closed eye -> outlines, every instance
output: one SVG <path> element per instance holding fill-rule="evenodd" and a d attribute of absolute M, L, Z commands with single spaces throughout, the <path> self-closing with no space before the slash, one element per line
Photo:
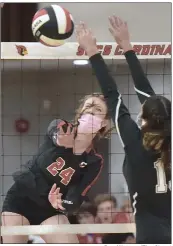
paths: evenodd
<path fill-rule="evenodd" d="M 102 112 L 101 108 L 96 108 L 97 111 Z"/>
<path fill-rule="evenodd" d="M 95 107 L 95 108 L 98 112 L 102 112 L 102 110 L 97 104 L 93 103 L 91 104 L 87 104 L 85 107 L 85 109 L 89 109 L 93 107 Z"/>
<path fill-rule="evenodd" d="M 87 103 L 86 108 L 89 108 L 95 105 L 93 104 L 88 104 Z"/>

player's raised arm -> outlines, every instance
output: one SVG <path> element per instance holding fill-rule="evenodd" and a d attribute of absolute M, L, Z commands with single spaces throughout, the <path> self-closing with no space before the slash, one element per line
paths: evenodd
<path fill-rule="evenodd" d="M 151 96 L 155 94 L 154 90 L 151 86 L 149 81 L 146 76 L 136 55 L 130 42 L 130 37 L 128 29 L 127 23 L 115 16 L 113 16 L 109 18 L 109 19 L 111 26 L 109 29 L 112 35 L 117 43 L 123 50 L 132 75 L 135 87 L 135 90 L 142 105 L 146 99 Z"/>
<path fill-rule="evenodd" d="M 76 27 L 76 34 L 79 45 L 85 50 L 87 54 L 90 59 L 91 64 L 94 70 L 99 83 L 102 90 L 103 94 L 106 99 L 108 107 L 109 107 L 109 111 L 111 111 L 111 116 L 114 122 L 115 122 L 115 109 L 118 102 L 118 98 L 120 95 L 117 89 L 117 87 L 112 77 L 109 73 L 108 69 L 103 60 L 97 48 L 96 44 L 96 40 L 89 29 L 88 29 L 84 23 L 79 23 L 81 24 Z"/>
<path fill-rule="evenodd" d="M 94 70 L 100 86 L 107 103 L 109 111 L 111 114 L 112 119 L 115 124 L 118 135 L 123 146 L 124 147 L 139 139 L 138 136 L 139 130 L 135 122 L 131 119 L 130 114 L 127 108 L 124 104 L 121 95 L 118 90 L 115 82 L 113 78 L 110 74 L 108 68 L 99 52 L 98 52 L 96 44 L 96 40 L 93 36 L 89 29 L 82 22 L 77 28 L 76 35 L 77 35 L 77 39 L 81 47 L 84 48 L 88 56 L 89 56 L 92 67 Z"/>

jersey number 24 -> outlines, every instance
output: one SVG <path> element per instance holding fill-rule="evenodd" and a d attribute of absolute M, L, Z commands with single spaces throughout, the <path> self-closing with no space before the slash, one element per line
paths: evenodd
<path fill-rule="evenodd" d="M 164 168 L 162 163 L 160 159 L 154 163 L 154 166 L 156 170 L 157 174 L 157 184 L 155 189 L 156 191 L 156 193 L 166 193 L 169 187 L 170 191 L 171 189 L 171 181 L 168 182 L 168 185 L 166 181 L 166 176 Z"/>
<path fill-rule="evenodd" d="M 58 158 L 57 158 L 56 162 L 53 163 L 47 167 L 47 169 L 52 176 L 56 176 L 57 175 L 61 178 L 60 182 L 65 185 L 68 185 L 72 177 L 75 172 L 75 170 L 73 168 L 69 167 L 65 169 L 62 168 L 65 166 L 65 161 L 60 157 Z"/>

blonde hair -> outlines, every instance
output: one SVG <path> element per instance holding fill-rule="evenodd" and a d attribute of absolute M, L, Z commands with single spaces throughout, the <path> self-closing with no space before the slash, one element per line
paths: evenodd
<path fill-rule="evenodd" d="M 159 132 L 151 132 L 147 131 L 149 132 L 144 132 L 143 139 L 143 143 L 144 147 L 148 150 L 152 149 L 153 150 L 157 152 L 155 153 L 160 153 L 161 158 L 160 158 L 163 164 L 166 169 L 170 169 L 171 149 L 171 144 L 169 138 L 168 139 L 166 138 Z M 167 139 L 168 140 L 168 144 L 167 141 Z"/>
<path fill-rule="evenodd" d="M 146 149 L 153 149 L 157 151 L 159 151 L 160 150 L 163 143 L 164 139 L 165 138 L 161 137 L 160 133 L 154 132 L 146 132 L 145 134 L 144 132 L 143 140 L 143 144 Z"/>

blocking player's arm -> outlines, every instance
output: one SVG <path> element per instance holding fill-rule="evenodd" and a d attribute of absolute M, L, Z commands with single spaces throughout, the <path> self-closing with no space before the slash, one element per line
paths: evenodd
<path fill-rule="evenodd" d="M 91 65 L 94 70 L 100 86 L 103 94 L 106 99 L 107 104 L 109 112 L 111 112 L 111 116 L 114 123 L 121 142 L 124 148 L 132 144 L 136 143 L 139 139 L 140 131 L 136 123 L 133 121 L 127 108 L 124 104 L 122 98 L 121 94 L 119 92 L 116 84 L 113 78 L 110 74 L 108 68 L 100 54 L 96 54 L 90 58 Z M 135 146 L 133 145 L 134 146 L 134 150 L 135 150 Z"/>
<path fill-rule="evenodd" d="M 77 211 L 82 203 L 83 203 L 88 192 L 95 183 L 99 177 L 102 169 L 103 165 L 101 161 L 97 161 L 99 162 L 93 163 L 87 166 L 84 174 L 80 182 L 80 184 L 73 186 L 70 188 L 66 196 L 63 200 L 63 207 L 66 209 L 67 213 L 73 213 Z"/>
<path fill-rule="evenodd" d="M 135 87 L 134 87 L 139 99 L 142 105 L 144 103 L 147 98 L 153 95 L 155 95 L 155 93 L 152 87 L 151 86 L 149 81 L 144 73 L 144 72 L 141 66 L 140 62 L 137 57 L 134 51 L 133 50 L 129 50 L 131 51 L 128 51 L 124 54 L 125 56 L 130 69 L 131 73 L 134 83 Z"/>
<path fill-rule="evenodd" d="M 117 86 L 113 78 L 110 74 L 108 68 L 100 54 L 97 54 L 89 58 L 93 69 L 94 70 L 100 86 L 107 103 L 108 109 L 111 114 L 112 119 L 115 125 L 123 146 L 125 146 L 129 144 L 130 140 L 130 135 L 132 135 L 132 139 L 134 139 L 134 136 L 133 131 L 138 131 L 138 127 L 137 126 L 132 119 L 131 120 L 130 114 L 127 108 L 124 104 L 121 95 L 118 90 Z M 124 128 L 124 126 L 127 134 L 127 130 L 128 131 L 128 135 L 124 134 L 123 135 Z"/>
<path fill-rule="evenodd" d="M 99 83 L 102 90 L 102 92 L 106 99 L 109 111 L 111 112 L 112 119 L 116 127 L 117 132 L 121 143 L 125 151 L 128 158 L 134 158 L 130 161 L 127 162 L 132 166 L 134 181 L 136 185 L 140 189 L 145 186 L 143 184 L 144 182 L 144 176 L 143 174 L 146 167 L 141 161 L 141 158 L 143 158 L 143 148 L 141 148 L 141 144 L 142 140 L 141 132 L 134 120 L 131 117 L 129 112 L 127 108 L 124 104 L 121 95 L 118 91 L 116 84 L 113 78 L 110 74 L 106 64 L 100 54 L 96 54 L 90 58 L 91 65 L 94 70 Z"/>
<path fill-rule="evenodd" d="M 110 74 L 108 68 L 100 54 L 95 54 L 94 56 L 90 57 L 90 62 L 97 78 L 103 94 L 106 100 L 109 111 L 111 114 L 112 119 L 115 124 L 115 116 L 117 105 L 120 106 L 119 104 L 119 100 L 121 97 L 120 93 L 118 91 L 117 86 L 113 78 Z M 122 106 L 122 110 L 127 113 L 128 113 L 128 111 L 125 106 L 124 109 Z"/>
<path fill-rule="evenodd" d="M 48 135 L 51 140 L 52 138 L 53 143 L 58 146 L 58 138 L 57 138 L 59 131 L 60 127 L 63 127 L 63 129 L 66 133 L 68 123 L 65 121 L 61 119 L 54 119 L 49 125 L 47 131 L 47 135 Z"/>

